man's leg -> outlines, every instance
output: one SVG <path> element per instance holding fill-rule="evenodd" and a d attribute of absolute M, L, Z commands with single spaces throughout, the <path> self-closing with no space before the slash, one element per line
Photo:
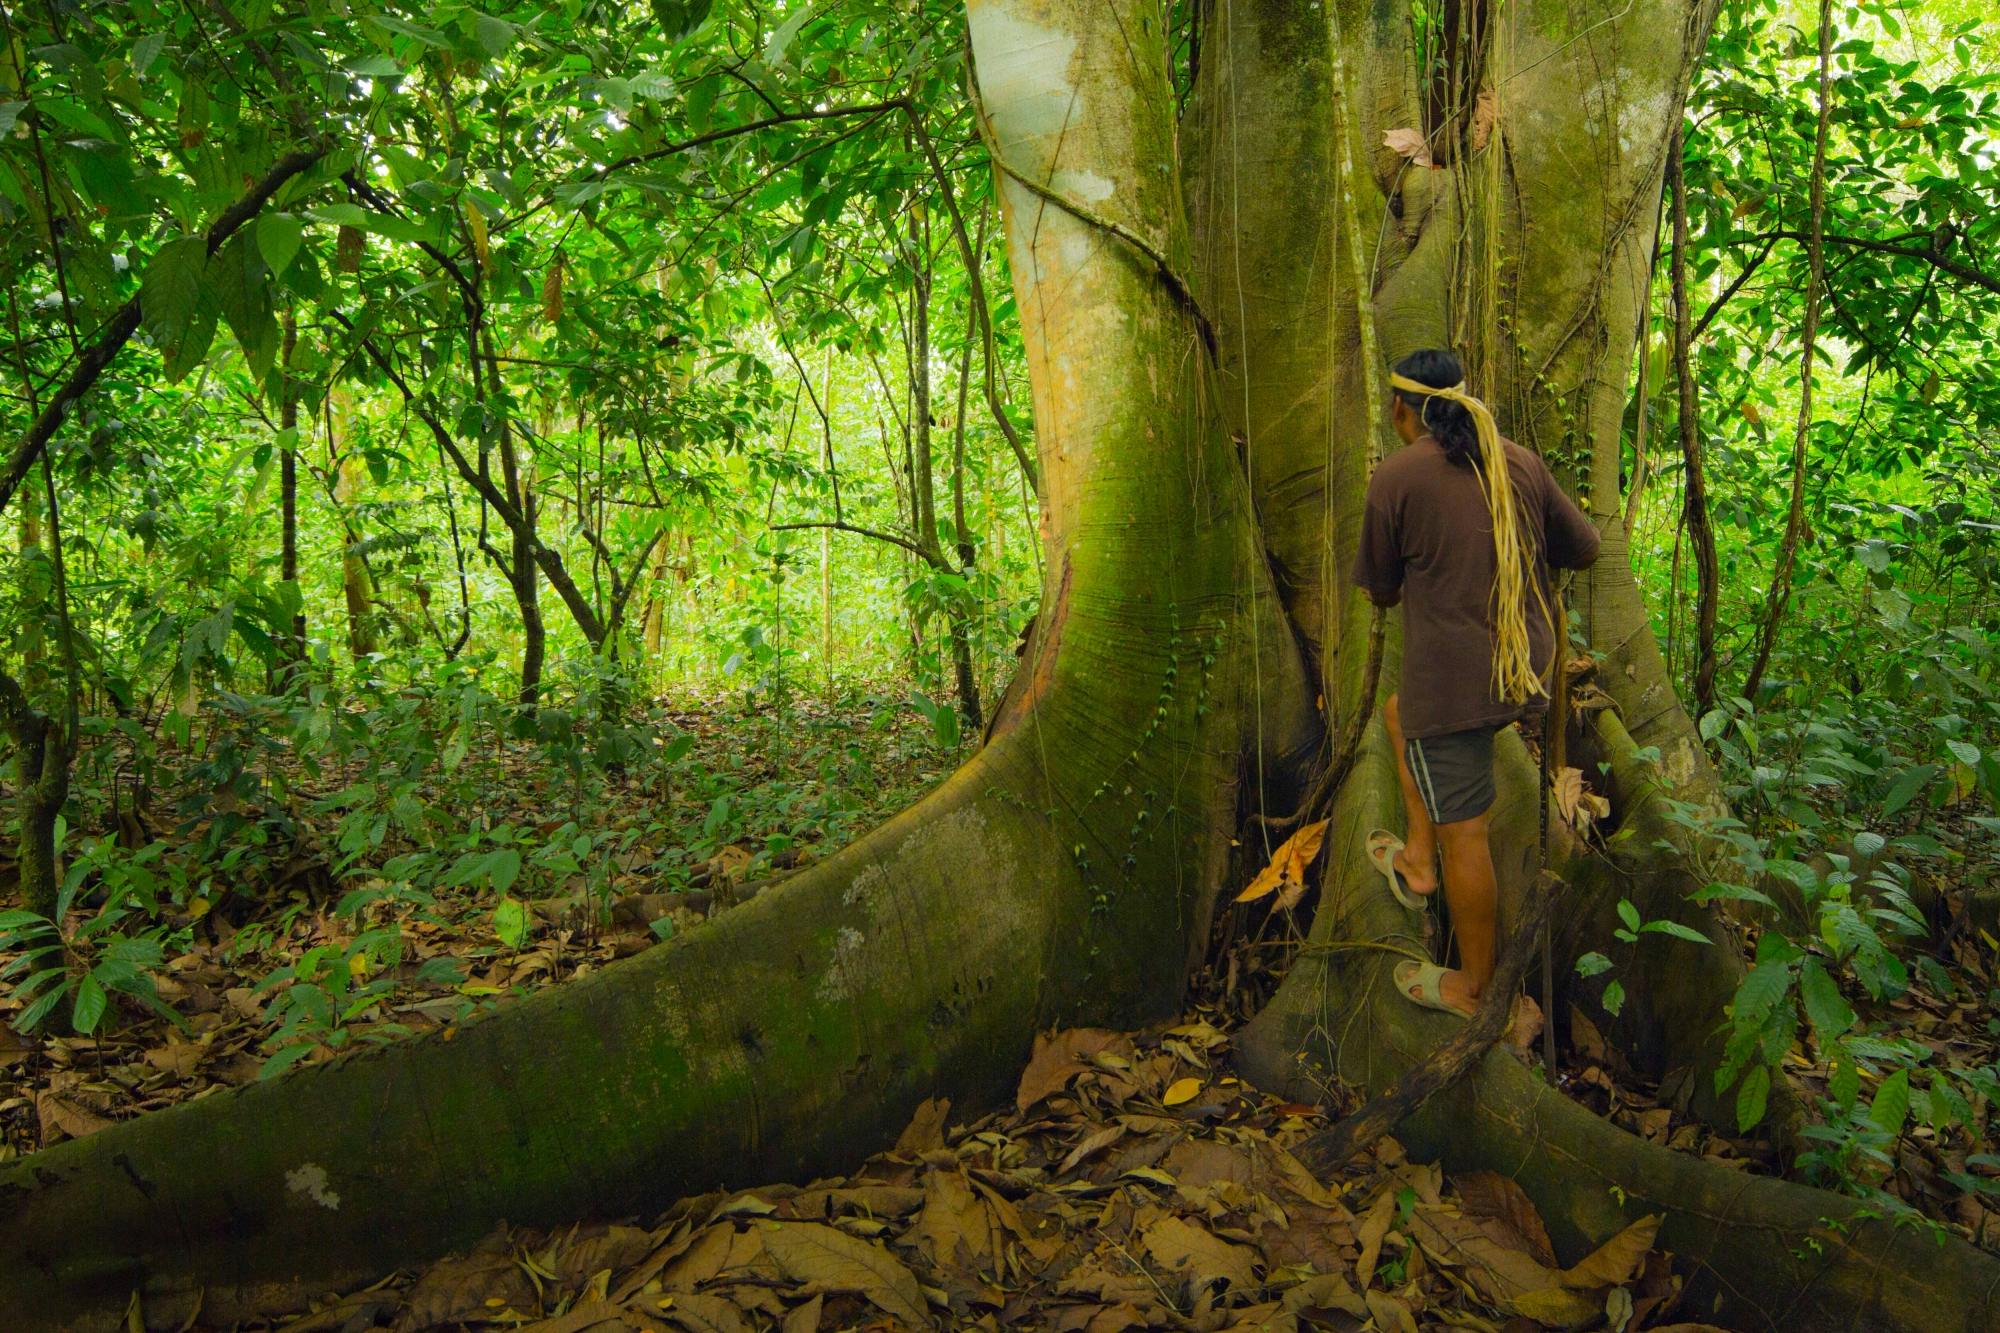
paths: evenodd
<path fill-rule="evenodd" d="M 1445 892 L 1462 967 L 1446 972 L 1441 989 L 1446 1002 L 1469 1013 L 1476 1007 L 1484 990 L 1491 981 L 1495 965 L 1497 888 L 1489 842 L 1490 810 L 1465 820 L 1439 825 L 1437 831 L 1443 854 Z"/>
<path fill-rule="evenodd" d="M 1406 814 L 1407 834 L 1404 848 L 1394 856 L 1394 864 L 1412 893 L 1426 896 L 1436 891 L 1438 884 L 1436 871 L 1437 835 L 1410 767 L 1400 717 L 1398 694 L 1390 694 L 1384 708 L 1386 727 L 1395 753 L 1398 779 Z"/>

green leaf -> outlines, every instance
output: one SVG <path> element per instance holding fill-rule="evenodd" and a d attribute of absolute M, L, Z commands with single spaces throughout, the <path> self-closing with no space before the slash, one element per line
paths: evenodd
<path fill-rule="evenodd" d="M 1696 930 L 1680 923 L 1668 920 L 1654 920 L 1646 923 L 1640 928 L 1641 932 L 1662 933 L 1697 944 L 1707 945 L 1711 942 L 1707 936 Z"/>
<path fill-rule="evenodd" d="M 1940 770 L 1937 765 L 1926 764 L 1906 768 L 1892 783 L 1885 797 L 1881 813 L 1885 818 L 1894 815 L 1924 791 L 1936 778 Z"/>
<path fill-rule="evenodd" d="M 153 32 L 141 37 L 135 44 L 130 55 L 130 63 L 133 74 L 143 76 L 158 58 L 165 44 L 166 36 L 163 32 Z"/>
<path fill-rule="evenodd" d="M 1801 965 L 1800 990 L 1807 1014 L 1822 1044 L 1829 1044 L 1852 1027 L 1857 1017 L 1839 991 L 1838 985 L 1815 958 L 1807 958 Z"/>
<path fill-rule="evenodd" d="M 1948 739 L 1945 743 L 1947 748 L 1960 762 L 1970 766 L 1978 765 L 1982 752 L 1977 746 L 1955 739 Z"/>
<path fill-rule="evenodd" d="M 1701 739 L 1706 742 L 1711 742 L 1721 735 L 1727 727 L 1729 719 L 1727 714 L 1722 709 L 1712 709 L 1700 719 L 1698 729 Z"/>
<path fill-rule="evenodd" d="M 493 888 L 504 895 L 518 877 L 522 863 L 521 853 L 511 848 L 502 848 L 493 852 L 486 858 L 485 871 Z"/>
<path fill-rule="evenodd" d="M 1829 1090 L 1835 1102 L 1844 1110 L 1851 1109 L 1858 1095 L 1859 1087 L 1859 1067 L 1854 1058 L 1843 1050 L 1835 1059 L 1829 1085 Z"/>
<path fill-rule="evenodd" d="M 1738 1090 L 1735 1109 L 1739 1132 L 1746 1132 L 1761 1122 L 1765 1115 L 1771 1083 L 1771 1073 L 1768 1067 L 1760 1064 L 1752 1068 L 1746 1073 Z"/>
<path fill-rule="evenodd" d="M 689 35 L 707 18 L 713 0 L 651 0 L 651 7 L 662 36 L 669 42 L 677 42 Z"/>
<path fill-rule="evenodd" d="M 1769 907 L 1776 907 L 1775 903 L 1769 896 L 1758 890 L 1746 886 L 1721 882 L 1712 882 L 1703 889 L 1689 895 L 1690 900 L 1699 904 L 1704 904 L 1721 899 L 1756 902 Z"/>
<path fill-rule="evenodd" d="M 1618 915 L 1625 924 L 1627 928 L 1635 932 L 1641 929 L 1641 917 L 1635 905 L 1631 903 L 1629 899 L 1621 899 L 1617 906 Z"/>
<path fill-rule="evenodd" d="M 1740 984 L 1732 1006 L 1733 1020 L 1738 1026 L 1759 1024 L 1776 1006 L 1789 990 L 1792 975 L 1788 966 L 1779 961 L 1765 961 L 1753 967 Z"/>
<path fill-rule="evenodd" d="M 517 40 L 518 30 L 516 25 L 486 14 L 477 14 L 473 22 L 475 38 L 489 56 L 497 57 L 510 48 Z"/>
<path fill-rule="evenodd" d="M 782 62 L 786 51 L 806 21 L 811 17 L 813 6 L 809 3 L 801 3 L 798 9 L 790 15 L 774 34 L 762 54 L 765 65 L 776 66 Z"/>
<path fill-rule="evenodd" d="M 105 1013 L 108 998 L 106 992 L 94 974 L 85 974 L 77 985 L 72 1014 L 72 1026 L 77 1033 L 86 1034 L 93 1033 Z"/>
<path fill-rule="evenodd" d="M 1613 1017 L 1617 1017 L 1621 1012 L 1626 997 L 1621 981 L 1614 980 L 1606 987 L 1601 1000 L 1604 1010 Z"/>
<path fill-rule="evenodd" d="M 274 212 L 261 215 L 256 223 L 256 241 L 262 257 L 274 276 L 283 276 L 297 254 L 303 241 L 303 225 L 295 215 Z"/>
<path fill-rule="evenodd" d="M 140 292 L 142 323 L 151 337 L 168 354 L 187 335 L 203 297 L 202 279 L 208 257 L 205 241 L 199 237 L 182 236 L 163 244 L 147 266 Z"/>
<path fill-rule="evenodd" d="M 1613 962 L 1602 953 L 1593 951 L 1583 955 L 1576 960 L 1575 969 L 1579 976 L 1587 978 L 1598 975 L 1613 968 Z"/>
<path fill-rule="evenodd" d="M 1907 1118 L 1910 1105 L 1909 1075 L 1907 1069 L 1898 1069 L 1882 1082 L 1870 1104 L 1869 1117 L 1874 1124 L 1893 1135 L 1900 1134 Z"/>
<path fill-rule="evenodd" d="M 531 917 L 526 904 L 509 896 L 503 898 L 494 910 L 494 926 L 496 934 L 510 949 L 520 950 L 526 944 L 531 924 Z"/>

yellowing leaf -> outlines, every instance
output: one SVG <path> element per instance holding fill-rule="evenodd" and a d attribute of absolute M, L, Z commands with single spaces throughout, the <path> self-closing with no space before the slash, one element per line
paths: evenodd
<path fill-rule="evenodd" d="M 1167 1106 L 1176 1106 L 1190 1101 L 1200 1092 L 1202 1085 L 1200 1079 L 1193 1077 L 1185 1077 L 1173 1083 L 1165 1092 L 1162 1099 L 1163 1104 Z"/>
<path fill-rule="evenodd" d="M 1329 821 L 1321 820 L 1301 828 L 1280 846 L 1270 864 L 1233 900 L 1239 903 L 1253 901 L 1283 889 L 1280 906 L 1294 905 L 1306 886 L 1306 870 L 1322 846 Z"/>

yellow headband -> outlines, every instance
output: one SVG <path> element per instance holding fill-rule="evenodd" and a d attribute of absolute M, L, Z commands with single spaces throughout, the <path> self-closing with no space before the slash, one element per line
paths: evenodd
<path fill-rule="evenodd" d="M 1493 683 L 1500 698 L 1508 703 L 1521 704 L 1532 695 L 1548 692 L 1533 664 L 1526 618 L 1527 560 L 1505 453 L 1491 412 L 1481 400 L 1466 393 L 1463 382 L 1448 387 L 1430 386 L 1393 372 L 1388 379 L 1393 389 L 1430 398 L 1441 398 L 1464 407 L 1473 419 L 1480 454 L 1475 472 L 1492 520 L 1496 561 L 1495 586 L 1490 616 L 1495 634 Z M 1531 585 L 1554 637 L 1558 632 L 1537 579 Z"/>

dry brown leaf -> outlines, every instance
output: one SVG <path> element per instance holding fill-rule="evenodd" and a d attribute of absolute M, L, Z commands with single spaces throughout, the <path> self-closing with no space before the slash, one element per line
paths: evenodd
<path fill-rule="evenodd" d="M 1499 102 L 1495 91 L 1489 86 L 1480 90 L 1475 101 L 1468 135 L 1470 150 L 1476 153 L 1482 151 L 1488 144 L 1499 117 Z"/>
<path fill-rule="evenodd" d="M 761 1233 L 764 1248 L 787 1278 L 804 1284 L 809 1294 L 850 1292 L 862 1295 L 887 1313 L 919 1329 L 931 1323 L 922 1291 L 910 1270 L 884 1248 L 850 1236 L 831 1227 L 818 1223 L 787 1222 L 767 1224 Z"/>
<path fill-rule="evenodd" d="M 782 1326 L 782 1333 L 816 1333 L 820 1325 L 824 1296 L 814 1295 L 809 1301 L 788 1311 Z"/>
<path fill-rule="evenodd" d="M 1362 1250 L 1356 1264 L 1356 1284 L 1365 1291 L 1371 1282 L 1382 1247 L 1394 1216 L 1395 1206 L 1393 1191 L 1385 1189 L 1377 1197 L 1361 1219 L 1356 1233 Z"/>
<path fill-rule="evenodd" d="M 734 1302 L 717 1293 L 683 1293 L 673 1296 L 671 1305 L 661 1310 L 662 1316 L 691 1333 L 751 1333 L 753 1325 Z"/>
<path fill-rule="evenodd" d="M 556 1247 L 546 1266 L 565 1283 L 578 1284 L 604 1270 L 624 1270 L 644 1260 L 653 1249 L 652 1234 L 640 1228 L 613 1225 L 585 1228 L 572 1233 Z"/>
<path fill-rule="evenodd" d="M 1609 817 L 1612 808 L 1607 797 L 1589 789 L 1579 768 L 1563 767 L 1551 780 L 1553 795 L 1560 814 L 1566 822 L 1580 830 L 1588 829 L 1597 821 Z"/>
<path fill-rule="evenodd" d="M 946 1128 L 951 1104 L 948 1099 L 928 1098 L 919 1105 L 894 1146 L 894 1150 L 898 1155 L 913 1156 L 944 1146 Z"/>
<path fill-rule="evenodd" d="M 1281 897 L 1280 906 L 1293 906 L 1305 889 L 1307 870 L 1323 844 L 1329 821 L 1321 820 L 1302 827 L 1278 848 L 1271 861 L 1233 901 L 1240 903 L 1253 901 L 1283 889 L 1289 897 Z"/>
<path fill-rule="evenodd" d="M 966 1266 L 980 1272 L 991 1272 L 1002 1242 L 987 1207 L 961 1171 L 936 1170 L 925 1175 L 925 1205 L 905 1238 L 942 1270 Z"/>
<path fill-rule="evenodd" d="M 1205 1287 L 1224 1280 L 1236 1291 L 1247 1291 L 1256 1285 L 1255 1271 L 1256 1255 L 1250 1247 L 1223 1240 L 1204 1228 L 1172 1214 L 1159 1219 L 1146 1229 L 1141 1242 L 1144 1249 L 1162 1268 L 1189 1278 L 1192 1287 Z"/>
<path fill-rule="evenodd" d="M 634 1326 L 620 1306 L 607 1300 L 584 1302 L 563 1315 L 522 1326 L 518 1333 L 623 1333 Z"/>
<path fill-rule="evenodd" d="M 1320 1273 L 1294 1286 L 1284 1293 L 1281 1304 L 1287 1311 L 1300 1312 L 1318 1309 L 1336 1309 L 1359 1318 L 1368 1317 L 1368 1304 L 1343 1275 L 1336 1272 Z"/>
<path fill-rule="evenodd" d="M 1017 1088 L 1017 1111 L 1022 1112 L 1065 1087 L 1070 1078 L 1090 1068 L 1090 1057 L 1118 1048 L 1129 1054 L 1130 1044 L 1121 1034 L 1099 1029 L 1078 1028 L 1037 1036 L 1030 1059 Z"/>
<path fill-rule="evenodd" d="M 1551 1240 L 1533 1202 L 1515 1180 L 1491 1171 L 1480 1171 L 1454 1177 L 1462 1212 L 1467 1216 L 1501 1222 L 1511 1233 L 1511 1237 L 1496 1234 L 1496 1240 L 1516 1239 L 1524 1252 L 1546 1267 L 1555 1268 L 1557 1263 Z"/>
<path fill-rule="evenodd" d="M 1413 1239 L 1435 1263 L 1460 1269 L 1475 1289 L 1500 1309 L 1558 1327 L 1570 1327 L 1601 1314 L 1602 1301 L 1565 1287 L 1561 1272 L 1539 1263 L 1520 1247 L 1511 1227 L 1490 1219 L 1472 1217 L 1428 1206 L 1415 1211 L 1409 1224 Z"/>
<path fill-rule="evenodd" d="M 1393 1330 L 1397 1333 L 1419 1333 L 1419 1327 L 1407 1303 L 1397 1296 L 1380 1290 L 1369 1290 L 1363 1294 L 1375 1327 L 1382 1330 Z"/>
<path fill-rule="evenodd" d="M 1056 1171 L 1058 1177 L 1067 1175 L 1086 1159 L 1115 1142 L 1124 1134 L 1125 1128 L 1122 1124 L 1114 1123 L 1103 1127 L 1090 1134 L 1066 1155 Z"/>
<path fill-rule="evenodd" d="M 81 1138 L 109 1127 L 115 1122 L 67 1097 L 43 1089 L 35 1098 L 42 1143 L 45 1147 L 63 1137 Z"/>
<path fill-rule="evenodd" d="M 1299 1326 L 1296 1314 L 1284 1309 L 1276 1302 L 1268 1302 L 1229 1312 L 1229 1322 L 1221 1326 L 1221 1333 L 1295 1333 Z"/>
<path fill-rule="evenodd" d="M 1424 167 L 1432 166 L 1433 162 L 1427 141 L 1421 130 L 1411 127 L 1403 127 L 1385 131 L 1382 144 L 1398 155 L 1407 159 L 1414 165 Z"/>
<path fill-rule="evenodd" d="M 1569 1270 L 1563 1276 L 1564 1284 L 1573 1288 L 1596 1288 L 1622 1285 L 1636 1273 L 1652 1248 L 1662 1219 L 1660 1215 L 1649 1215 L 1630 1224 Z"/>
<path fill-rule="evenodd" d="M 450 1323 L 492 1318 L 509 1309 L 526 1314 L 537 1309 L 537 1295 L 529 1278 L 515 1258 L 510 1238 L 504 1230 L 495 1230 L 464 1256 L 451 1256 L 431 1266 L 416 1283 L 395 1326 L 398 1333 L 408 1333 Z"/>
<path fill-rule="evenodd" d="M 145 1052 L 142 1058 L 147 1065 L 180 1078 L 187 1078 L 193 1075 L 207 1050 L 202 1044 L 169 1038 L 164 1046 Z"/>

